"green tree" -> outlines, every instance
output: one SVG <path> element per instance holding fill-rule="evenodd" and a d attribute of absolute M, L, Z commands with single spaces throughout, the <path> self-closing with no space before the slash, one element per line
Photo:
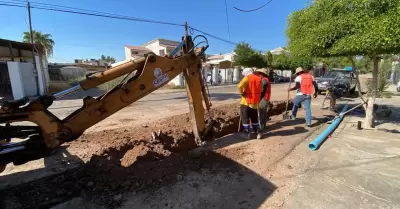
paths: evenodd
<path fill-rule="evenodd" d="M 114 57 L 109 56 L 101 55 L 101 58 L 100 59 L 109 63 L 115 63 L 115 61 L 116 61 Z"/>
<path fill-rule="evenodd" d="M 304 56 L 296 56 L 289 54 L 280 54 L 278 55 L 274 55 L 272 61 L 271 67 L 275 69 L 286 70 L 294 70 L 298 67 L 302 67 L 308 69 L 312 69 L 314 64 L 314 60 L 312 58 Z"/>
<path fill-rule="evenodd" d="M 388 98 L 392 96 L 386 92 L 387 88 L 389 87 L 391 83 L 389 79 L 392 68 L 392 64 L 393 58 L 390 56 L 386 56 L 385 58 L 381 60 L 380 65 L 380 69 L 378 73 L 377 84 L 377 94 L 376 96 L 380 98 L 382 97 L 386 97 Z M 367 82 L 367 86 L 368 92 L 372 92 L 372 82 L 373 81 L 369 80 Z"/>
<path fill-rule="evenodd" d="M 273 62 L 273 55 L 269 50 L 266 54 L 265 60 L 266 59 L 267 66 L 271 67 Z"/>
<path fill-rule="evenodd" d="M 40 32 L 32 30 L 33 38 L 33 42 L 38 45 L 42 47 L 43 47 L 44 50 L 47 57 L 52 56 L 53 54 L 53 50 L 55 43 L 50 34 Z M 23 35 L 23 42 L 30 43 L 31 43 L 31 36 L 30 32 L 24 32 Z"/>
<path fill-rule="evenodd" d="M 237 45 L 234 51 L 236 54 L 235 58 L 234 56 L 234 61 L 235 65 L 239 65 L 245 67 L 254 67 L 259 68 L 266 67 L 267 65 L 262 54 L 260 52 L 256 52 L 248 43 L 242 42 L 238 44 Z"/>
<path fill-rule="evenodd" d="M 330 68 L 345 68 L 347 66 L 351 66 L 352 64 L 348 58 L 346 57 L 323 57 L 325 58 L 320 58 L 316 59 L 318 63 L 319 62 L 325 63 L 326 66 Z"/>
<path fill-rule="evenodd" d="M 359 57 L 356 61 L 356 68 L 361 72 L 367 73 L 368 72 L 372 72 L 372 61 L 370 57 L 368 56 L 362 56 L 364 57 Z"/>
<path fill-rule="evenodd" d="M 316 0 L 306 8 L 291 14 L 288 20 L 287 37 L 288 35 L 288 46 L 290 51 L 298 55 L 302 55 L 318 57 L 344 56 L 349 58 L 354 68 L 355 64 L 354 56 L 364 56 L 372 58 L 373 68 L 372 91 L 366 107 L 366 114 L 365 127 L 368 128 L 372 126 L 373 116 L 373 107 L 377 91 L 378 81 L 378 64 L 381 54 L 394 54 L 400 52 L 400 14 L 400 1 L 396 0 L 340 0 L 335 1 L 329 0 Z"/>

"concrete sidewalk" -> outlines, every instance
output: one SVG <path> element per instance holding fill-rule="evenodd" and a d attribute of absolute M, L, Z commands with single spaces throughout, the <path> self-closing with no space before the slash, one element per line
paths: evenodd
<path fill-rule="evenodd" d="M 321 146 L 319 150 L 313 152 L 307 149 L 308 143 L 318 135 L 315 135 L 295 149 L 292 154 L 281 162 L 282 166 L 294 162 L 293 159 L 297 159 L 296 163 L 301 164 L 291 166 L 298 168 L 291 170 L 287 169 L 274 176 L 275 182 L 282 185 L 291 180 L 290 191 L 281 199 L 284 199 L 283 208 L 288 209 L 301 208 L 318 209 L 349 209 L 364 208 L 368 209 L 379 208 L 400 208 L 400 134 L 385 131 L 371 130 L 364 130 L 360 131 L 356 129 L 356 122 L 361 119 L 351 116 L 345 118 L 342 123 L 329 139 Z M 379 128 L 389 127 L 393 130 L 393 126 L 388 123 L 382 124 Z"/>

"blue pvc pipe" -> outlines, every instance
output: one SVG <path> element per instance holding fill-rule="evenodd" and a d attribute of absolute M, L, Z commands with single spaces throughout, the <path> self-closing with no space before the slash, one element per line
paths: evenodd
<path fill-rule="evenodd" d="M 342 120 L 344 116 L 344 115 L 341 116 L 336 118 L 329 127 L 322 132 L 318 137 L 311 142 L 309 144 L 309 148 L 313 151 L 317 150 L 321 144 L 325 141 L 328 136 L 335 130 Z M 349 106 L 346 104 L 343 108 L 341 112 L 341 113 L 346 112 Z"/>

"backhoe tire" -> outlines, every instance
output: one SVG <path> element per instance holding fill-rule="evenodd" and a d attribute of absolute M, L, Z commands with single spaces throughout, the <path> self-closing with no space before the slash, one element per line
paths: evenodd
<path fill-rule="evenodd" d="M 0 173 L 2 173 L 5 169 L 7 165 L 8 164 L 0 164 Z M 6 144 L 6 141 L 4 140 L 0 140 L 0 145 Z"/>
<path fill-rule="evenodd" d="M 0 165 L 0 173 L 1 173 L 5 170 L 6 166 L 6 164 L 2 165 Z"/>

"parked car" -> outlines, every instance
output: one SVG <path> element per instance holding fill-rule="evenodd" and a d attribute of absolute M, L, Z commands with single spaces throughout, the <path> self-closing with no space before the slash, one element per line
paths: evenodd
<path fill-rule="evenodd" d="M 316 81 L 318 86 L 319 92 L 317 93 L 321 93 L 326 91 L 329 87 L 334 85 L 337 86 L 341 86 L 343 87 L 347 95 L 347 93 L 353 94 L 354 93 L 356 89 L 357 83 L 354 73 L 350 70 L 340 69 L 332 69 L 327 72 L 324 76 L 315 78 Z"/>
<path fill-rule="evenodd" d="M 288 77 L 281 76 L 275 73 L 273 73 L 273 81 L 274 83 L 289 82 L 290 80 L 290 78 Z"/>

